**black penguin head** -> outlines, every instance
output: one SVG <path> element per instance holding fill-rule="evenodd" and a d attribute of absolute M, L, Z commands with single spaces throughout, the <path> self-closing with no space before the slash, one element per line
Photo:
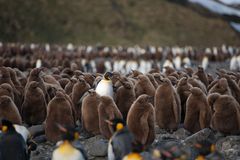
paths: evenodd
<path fill-rule="evenodd" d="M 108 80 L 112 80 L 111 79 L 113 75 L 112 72 L 106 72 L 104 75 L 104 79 Z"/>
<path fill-rule="evenodd" d="M 62 139 L 64 140 L 73 141 L 78 139 L 79 138 L 79 134 L 77 130 L 75 128 L 69 127 L 65 127 L 59 124 L 57 124 L 58 129 L 62 132 Z"/>
<path fill-rule="evenodd" d="M 5 133 L 9 131 L 15 131 L 15 129 L 11 121 L 4 119 L 2 119 L 1 124 L 2 122 L 1 130 L 4 134 Z"/>
<path fill-rule="evenodd" d="M 111 120 L 105 120 L 107 123 L 111 125 L 114 131 L 114 132 L 122 130 L 126 125 L 125 121 L 121 119 L 117 118 L 114 119 L 110 121 Z"/>

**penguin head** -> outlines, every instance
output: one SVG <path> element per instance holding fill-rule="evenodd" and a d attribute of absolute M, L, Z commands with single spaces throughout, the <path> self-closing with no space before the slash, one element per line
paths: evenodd
<path fill-rule="evenodd" d="M 79 139 L 79 135 L 78 131 L 74 128 L 70 127 L 65 127 L 59 124 L 57 124 L 58 129 L 63 133 L 62 136 L 62 138 L 63 140 L 72 141 Z"/>
<path fill-rule="evenodd" d="M 126 125 L 126 122 L 122 119 L 116 118 L 112 120 L 105 120 L 105 122 L 111 125 L 114 131 L 114 132 L 122 130 Z"/>
<path fill-rule="evenodd" d="M 2 122 L 1 131 L 4 133 L 11 131 L 15 131 L 15 129 L 11 121 L 10 121 L 6 119 L 2 119 L 1 124 Z"/>
<path fill-rule="evenodd" d="M 123 157 L 123 160 L 143 160 L 143 157 L 138 153 L 131 153 Z"/>
<path fill-rule="evenodd" d="M 11 98 L 8 96 L 4 96 L 6 95 L 0 97 L 0 104 L 9 104 L 11 102 Z"/>
<path fill-rule="evenodd" d="M 103 77 L 105 80 L 111 80 L 112 76 L 113 76 L 112 72 L 106 72 Z"/>

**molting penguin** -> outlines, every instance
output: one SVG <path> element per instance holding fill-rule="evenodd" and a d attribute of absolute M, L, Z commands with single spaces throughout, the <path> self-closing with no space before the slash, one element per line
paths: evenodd
<path fill-rule="evenodd" d="M 110 72 L 106 72 L 103 77 L 103 78 L 97 85 L 95 91 L 96 89 L 96 93 L 97 93 L 101 96 L 109 96 L 113 98 L 113 86 L 111 78 L 112 77 L 112 73 Z"/>

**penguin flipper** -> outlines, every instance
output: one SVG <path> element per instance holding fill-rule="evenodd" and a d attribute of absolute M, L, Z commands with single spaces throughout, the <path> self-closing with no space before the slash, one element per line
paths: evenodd
<path fill-rule="evenodd" d="M 177 124 L 180 120 L 181 119 L 179 113 L 180 113 L 180 109 L 176 102 L 176 100 L 174 100 L 173 103 L 173 109 L 175 121 Z"/>

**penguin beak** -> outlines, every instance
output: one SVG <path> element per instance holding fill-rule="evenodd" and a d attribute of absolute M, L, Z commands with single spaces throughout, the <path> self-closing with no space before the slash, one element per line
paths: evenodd
<path fill-rule="evenodd" d="M 67 129 L 65 128 L 61 125 L 57 123 L 56 124 L 59 130 L 65 133 L 67 132 Z"/>
<path fill-rule="evenodd" d="M 105 122 L 110 125 L 113 125 L 113 123 L 109 120 L 106 119 Z"/>
<path fill-rule="evenodd" d="M 160 82 L 164 82 L 160 77 L 159 80 Z"/>

